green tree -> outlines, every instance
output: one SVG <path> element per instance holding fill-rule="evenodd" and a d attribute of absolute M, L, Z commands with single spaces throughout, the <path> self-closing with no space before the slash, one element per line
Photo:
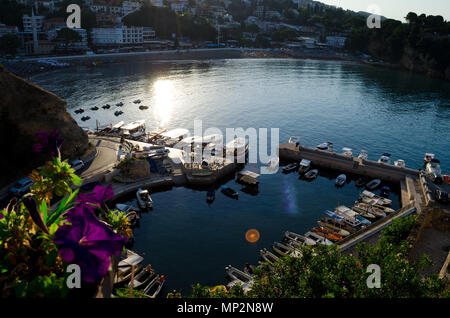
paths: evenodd
<path fill-rule="evenodd" d="M 69 28 L 63 28 L 59 30 L 58 30 L 56 39 L 59 41 L 63 41 L 65 44 L 65 50 L 67 51 L 69 43 L 78 42 L 82 40 L 82 38 L 79 34 L 79 33 Z"/>

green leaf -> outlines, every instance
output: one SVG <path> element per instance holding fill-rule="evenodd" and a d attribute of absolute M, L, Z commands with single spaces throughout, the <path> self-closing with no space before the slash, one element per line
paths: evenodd
<path fill-rule="evenodd" d="M 47 226 L 50 226 L 58 220 L 62 214 L 74 206 L 74 204 L 69 204 L 79 192 L 79 188 L 73 192 L 67 197 L 63 199 L 62 200 L 57 210 L 51 214 L 51 215 L 46 223 Z"/>
<path fill-rule="evenodd" d="M 47 209 L 47 205 L 45 200 L 42 200 L 39 210 L 43 215 L 43 220 L 46 224 L 48 215 Z"/>
<path fill-rule="evenodd" d="M 76 174 L 72 174 L 69 176 L 71 176 L 73 184 L 77 186 L 80 186 L 82 182 L 82 179 L 78 176 Z"/>

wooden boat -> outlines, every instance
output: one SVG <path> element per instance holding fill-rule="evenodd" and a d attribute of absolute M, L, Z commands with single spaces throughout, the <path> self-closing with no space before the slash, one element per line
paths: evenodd
<path fill-rule="evenodd" d="M 128 286 L 133 288 L 136 289 L 142 288 L 148 285 L 152 280 L 156 278 L 157 275 L 151 267 L 151 265 L 147 265 L 146 268 L 142 269 L 140 273 L 135 276 L 133 280 L 129 282 Z"/>
<path fill-rule="evenodd" d="M 312 169 L 314 170 L 311 170 L 304 174 L 304 177 L 309 180 L 313 180 L 313 179 L 317 178 L 318 174 L 319 171 L 316 169 Z"/>
<path fill-rule="evenodd" d="M 97 106 L 96 106 L 89 108 L 93 111 L 95 111 L 99 109 Z"/>
<path fill-rule="evenodd" d="M 335 185 L 339 187 L 340 187 L 344 186 L 345 182 L 346 182 L 347 178 L 345 174 L 342 174 L 340 175 L 336 178 Z"/>
<path fill-rule="evenodd" d="M 311 161 L 306 159 L 302 159 L 299 166 L 298 173 L 301 175 L 305 173 L 310 169 L 311 165 Z"/>
<path fill-rule="evenodd" d="M 137 104 L 141 103 L 141 100 L 139 99 L 135 100 L 134 99 L 133 103 Z"/>
<path fill-rule="evenodd" d="M 236 199 L 238 199 L 239 193 L 234 190 L 231 188 L 225 185 L 222 185 L 221 188 L 221 192 L 230 197 Z"/>
<path fill-rule="evenodd" d="M 159 294 L 164 285 L 165 280 L 165 276 L 163 275 L 157 275 L 145 288 L 143 292 L 144 295 L 150 298 L 156 298 Z"/>
<path fill-rule="evenodd" d="M 248 263 L 245 263 L 244 268 L 244 273 L 246 273 L 248 275 L 252 276 L 256 267 L 255 266 Z"/>
<path fill-rule="evenodd" d="M 306 232 L 304 236 L 314 241 L 318 244 L 327 245 L 332 245 L 333 243 L 329 240 L 328 239 L 317 234 L 313 232 Z"/>
<path fill-rule="evenodd" d="M 136 196 L 138 204 L 141 209 L 151 209 L 152 207 L 153 202 L 148 191 L 149 190 L 146 190 L 139 188 L 136 193 Z"/>
<path fill-rule="evenodd" d="M 140 106 L 139 107 L 140 110 L 145 110 L 149 108 L 149 107 L 145 105 L 142 105 Z"/>
<path fill-rule="evenodd" d="M 225 267 L 225 269 L 227 276 L 231 281 L 235 281 L 237 280 L 242 282 L 243 283 L 250 283 L 252 280 L 252 276 L 247 274 L 244 272 L 230 265 L 229 265 Z"/>
<path fill-rule="evenodd" d="M 274 242 L 272 248 L 277 254 L 281 256 L 285 256 L 290 255 L 295 257 L 299 257 L 300 255 L 299 251 L 289 246 L 287 246 L 284 244 L 278 242 Z"/>
<path fill-rule="evenodd" d="M 82 121 L 86 121 L 90 119 L 92 117 L 88 116 L 83 116 L 81 119 Z"/>
<path fill-rule="evenodd" d="M 368 179 L 361 177 L 362 178 L 358 178 L 355 182 L 355 186 L 359 188 L 360 187 L 362 187 L 366 185 L 369 181 Z"/>
<path fill-rule="evenodd" d="M 124 105 L 123 102 L 120 102 L 115 105 L 119 107 L 120 107 Z"/>
<path fill-rule="evenodd" d="M 355 218 L 363 224 L 367 225 L 371 225 L 369 224 L 373 223 L 361 215 L 357 214 L 356 216 L 355 214 Z"/>
<path fill-rule="evenodd" d="M 319 226 L 329 229 L 335 232 L 339 235 L 343 237 L 349 236 L 350 234 L 350 232 L 339 227 L 335 225 L 321 221 L 319 221 L 317 222 Z"/>
<path fill-rule="evenodd" d="M 80 108 L 74 111 L 76 114 L 80 114 L 84 112 L 84 109 L 82 108 Z"/>
<path fill-rule="evenodd" d="M 209 190 L 207 193 L 207 197 L 206 199 L 208 203 L 210 203 L 214 201 L 215 199 L 215 191 L 213 190 Z"/>
<path fill-rule="evenodd" d="M 364 198 L 367 198 L 376 204 L 380 205 L 384 205 L 388 206 L 392 204 L 392 200 L 377 195 L 369 191 L 365 190 L 361 193 L 361 195 L 360 196 L 363 202 L 368 203 L 370 202 L 365 202 L 366 200 L 364 201 Z"/>
<path fill-rule="evenodd" d="M 293 241 L 298 242 L 302 244 L 310 245 L 314 245 L 317 243 L 313 240 L 309 239 L 304 236 L 288 231 L 285 231 L 284 236 L 284 238 L 288 241 Z"/>
<path fill-rule="evenodd" d="M 369 204 L 359 202 L 355 202 L 355 205 L 351 208 L 355 211 L 359 213 L 364 216 L 369 216 L 369 218 L 373 218 L 377 217 L 381 218 L 386 216 L 385 212 L 380 209 L 373 206 Z"/>
<path fill-rule="evenodd" d="M 124 113 L 122 112 L 124 111 L 115 111 L 114 115 L 117 117 L 118 116 Z"/>
<path fill-rule="evenodd" d="M 296 170 L 298 170 L 299 166 L 299 165 L 296 161 L 295 163 L 291 163 L 286 166 L 282 168 L 283 173 L 288 173 L 292 172 Z"/>
<path fill-rule="evenodd" d="M 326 209 L 325 213 L 328 217 L 340 222 L 342 222 L 344 218 L 343 216 L 339 215 L 334 212 L 327 210 Z"/>
<path fill-rule="evenodd" d="M 369 190 L 373 190 L 379 187 L 381 183 L 381 180 L 377 179 L 375 179 L 366 184 L 366 188 Z"/>
<path fill-rule="evenodd" d="M 274 264 L 279 258 L 272 253 L 267 250 L 268 249 L 262 249 L 264 250 L 260 250 L 260 255 L 264 262 L 266 262 L 270 264 L 270 265 L 274 265 Z"/>
<path fill-rule="evenodd" d="M 104 109 L 109 109 L 111 106 L 108 104 L 106 104 L 101 107 Z"/>
<path fill-rule="evenodd" d="M 396 211 L 393 209 L 388 207 L 375 204 L 371 205 L 375 208 L 376 208 L 382 211 L 387 214 L 395 213 Z"/>
<path fill-rule="evenodd" d="M 319 226 L 320 227 L 315 227 L 312 229 L 314 233 L 315 233 L 331 241 L 335 242 L 339 241 L 343 239 L 342 236 L 331 230 L 327 228 Z"/>
<path fill-rule="evenodd" d="M 321 221 L 325 222 L 326 223 L 337 227 L 349 232 L 351 234 L 355 233 L 358 230 L 343 221 L 338 221 L 334 219 L 324 216 L 325 217 L 321 217 Z"/>

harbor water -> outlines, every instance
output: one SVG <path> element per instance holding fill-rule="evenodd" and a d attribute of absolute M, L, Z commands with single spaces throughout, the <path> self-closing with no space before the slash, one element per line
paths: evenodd
<path fill-rule="evenodd" d="M 280 142 L 286 142 L 291 135 L 300 136 L 302 145 L 314 146 L 325 141 L 332 141 L 337 152 L 343 147 L 351 147 L 356 155 L 362 149 L 369 150 L 369 159 L 376 160 L 384 152 L 391 153 L 393 159 L 404 159 L 409 168 L 421 168 L 425 152 L 432 152 L 440 159 L 443 172 L 450 171 L 450 150 L 446 141 L 450 140 L 450 83 L 404 72 L 375 68 L 347 62 L 282 59 L 235 59 L 231 60 L 126 63 L 55 71 L 30 77 L 31 81 L 58 95 L 67 101 L 69 111 L 81 126 L 96 129 L 96 119 L 102 126 L 122 120 L 128 122 L 139 119 L 146 119 L 147 129 L 162 127 L 169 129 L 180 127 L 193 130 L 195 119 L 202 120 L 203 128 L 216 127 L 225 132 L 225 128 L 280 128 Z M 166 291 L 177 290 L 187 295 L 193 283 L 212 285 L 225 283 L 225 265 L 231 265 L 242 268 L 245 262 L 257 264 L 260 248 L 270 248 L 274 241 L 281 240 L 283 231 L 288 230 L 301 234 L 312 228 L 327 209 L 333 210 L 337 205 L 352 205 L 360 192 L 351 178 L 344 187 L 339 189 L 334 186 L 334 178 L 340 173 L 336 171 L 322 171 L 320 176 L 312 182 L 300 181 L 296 173 L 284 175 L 280 171 L 274 175 L 261 175 L 258 193 L 245 193 L 233 178 L 225 183 L 241 193 L 238 200 L 233 200 L 217 191 L 215 202 L 206 204 L 206 191 L 181 187 L 152 193 L 154 210 L 142 216 L 139 228 L 135 230 L 135 250 L 145 255 L 145 261 L 167 276 Z M 246 242 L 245 234 L 248 229 L 257 229 L 261 236 L 257 243 Z M 142 111 L 132 102 L 139 98 L 150 109 Z M 394 209 L 399 206 L 398 195 L 393 192 Z M 121 201 L 136 204 L 131 195 Z M 82 115 L 73 112 L 80 107 L 86 109 Z M 118 108 L 124 112 L 120 117 L 113 116 Z M 112 106 L 108 111 L 100 107 L 107 103 Z M 91 116 L 90 120 L 82 122 L 81 116 Z M 115 107 L 117 102 L 123 102 L 125 106 Z M 258 164 L 249 168 L 257 172 Z M 90 111 L 96 105 L 100 110 Z"/>

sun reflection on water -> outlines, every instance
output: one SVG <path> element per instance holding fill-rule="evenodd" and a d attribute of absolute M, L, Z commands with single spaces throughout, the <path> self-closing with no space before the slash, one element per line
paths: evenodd
<path fill-rule="evenodd" d="M 173 83 L 171 80 L 159 80 L 154 83 L 153 87 L 154 91 L 154 99 L 155 101 L 153 109 L 155 118 L 158 122 L 158 126 L 164 126 L 168 124 L 171 118 L 172 111 L 174 103 L 174 95 L 175 91 Z"/>

